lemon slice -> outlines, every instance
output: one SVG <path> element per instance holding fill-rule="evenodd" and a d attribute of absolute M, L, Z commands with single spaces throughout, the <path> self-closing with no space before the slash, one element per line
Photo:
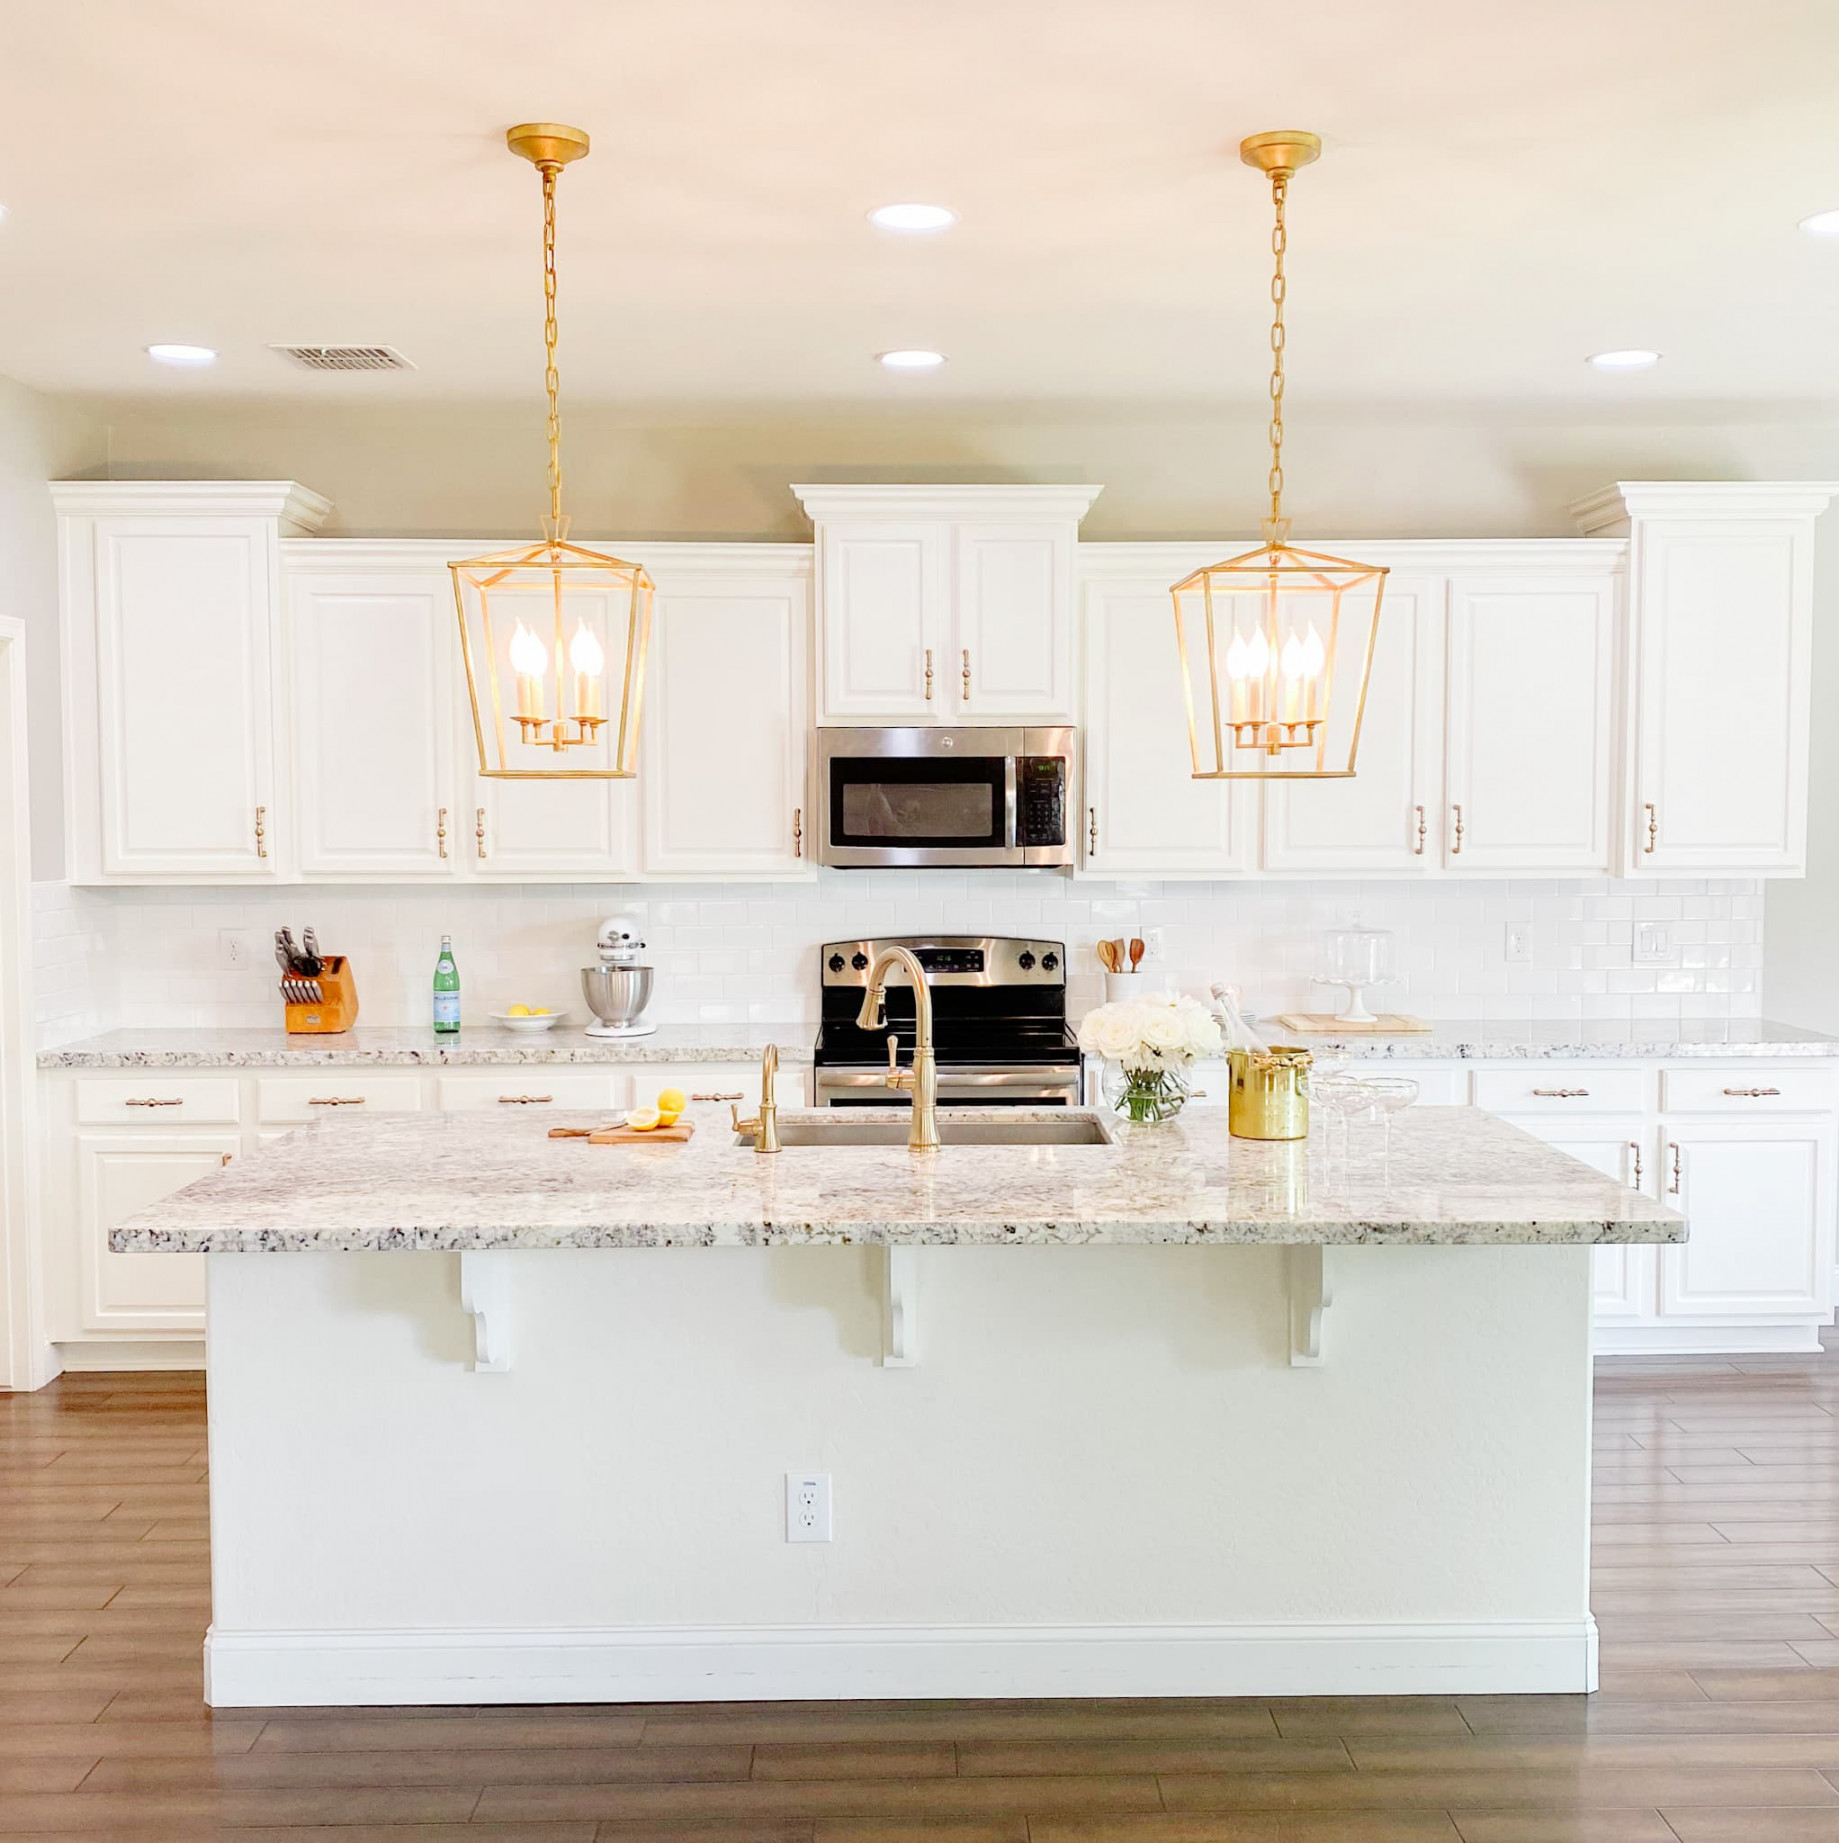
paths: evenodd
<path fill-rule="evenodd" d="M 655 1104 L 660 1113 L 675 1116 L 681 1115 L 687 1107 L 687 1098 L 682 1091 L 672 1087 L 661 1091 L 656 1098 Z"/>
<path fill-rule="evenodd" d="M 656 1108 L 631 1111 L 626 1117 L 625 1125 L 630 1131 L 649 1132 L 659 1127 L 662 1122 L 662 1116 Z"/>

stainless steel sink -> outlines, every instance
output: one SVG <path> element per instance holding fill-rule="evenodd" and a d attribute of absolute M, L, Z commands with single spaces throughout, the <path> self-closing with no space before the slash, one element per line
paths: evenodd
<path fill-rule="evenodd" d="M 995 1114 L 968 1119 L 940 1117 L 939 1135 L 944 1145 L 1019 1146 L 1087 1146 L 1111 1144 L 1112 1138 L 1103 1119 L 1094 1114 L 1070 1111 L 1048 1119 L 1017 1119 Z M 777 1134 L 783 1147 L 905 1146 L 909 1130 L 906 1120 L 853 1118 L 846 1112 L 781 1116 Z M 736 1146 L 752 1147 L 754 1134 L 745 1130 L 734 1137 Z"/>

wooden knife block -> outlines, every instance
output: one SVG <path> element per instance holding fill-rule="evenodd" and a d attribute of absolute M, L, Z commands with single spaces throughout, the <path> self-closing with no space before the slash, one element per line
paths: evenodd
<path fill-rule="evenodd" d="M 321 1003 L 300 1003 L 289 1001 L 285 1003 L 285 1026 L 287 1034 L 338 1034 L 351 1029 L 357 1020 L 359 1003 L 349 961 L 345 956 L 331 956 L 324 959 L 324 969 L 318 981 L 323 995 Z"/>

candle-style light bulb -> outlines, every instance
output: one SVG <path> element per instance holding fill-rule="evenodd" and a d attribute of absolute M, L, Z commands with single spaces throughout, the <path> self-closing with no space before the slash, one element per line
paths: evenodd
<path fill-rule="evenodd" d="M 1293 632 L 1286 641 L 1281 652 L 1280 665 L 1283 680 L 1282 697 L 1282 720 L 1288 723 L 1299 721 L 1301 702 L 1301 682 L 1304 665 L 1304 650 L 1301 642 Z"/>
<path fill-rule="evenodd" d="M 543 720 L 545 712 L 542 680 L 547 666 L 547 655 L 544 643 L 519 619 L 508 648 L 510 662 L 516 681 L 517 716 L 521 719 Z"/>
<path fill-rule="evenodd" d="M 577 627 L 570 643 L 569 658 L 575 674 L 575 712 L 578 718 L 597 719 L 601 716 L 601 684 L 605 666 L 605 654 L 596 637 L 586 626 L 584 620 L 578 620 Z"/>
<path fill-rule="evenodd" d="M 1316 624 L 1311 620 L 1302 649 L 1302 664 L 1304 684 L 1304 717 L 1312 719 L 1320 715 L 1319 700 L 1326 659 L 1325 645 Z"/>

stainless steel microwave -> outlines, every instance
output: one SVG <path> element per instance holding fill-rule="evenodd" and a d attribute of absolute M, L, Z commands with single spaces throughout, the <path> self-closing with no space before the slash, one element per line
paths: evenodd
<path fill-rule="evenodd" d="M 1054 867 L 1074 863 L 1075 731 L 1071 728 L 970 727 L 824 728 L 817 731 L 820 805 L 819 862 L 850 868 Z"/>

